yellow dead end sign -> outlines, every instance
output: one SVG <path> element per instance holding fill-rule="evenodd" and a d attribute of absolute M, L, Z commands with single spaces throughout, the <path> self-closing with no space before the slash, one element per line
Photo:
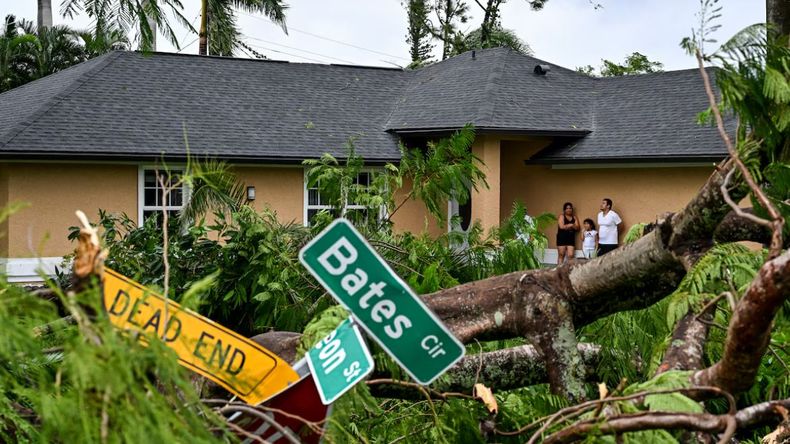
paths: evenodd
<path fill-rule="evenodd" d="M 256 343 L 192 311 L 181 308 L 179 304 L 168 300 L 166 311 L 164 298 L 143 286 L 112 270 L 105 269 L 103 303 L 112 323 L 121 329 L 141 332 L 159 337 L 176 352 L 182 365 L 218 383 L 249 404 L 257 404 L 277 393 L 299 380 L 299 376 L 285 361 Z M 143 342 L 147 341 L 146 334 L 139 336 Z"/>

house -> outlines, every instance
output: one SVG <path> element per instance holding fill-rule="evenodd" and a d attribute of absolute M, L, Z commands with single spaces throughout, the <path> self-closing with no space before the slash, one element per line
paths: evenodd
<path fill-rule="evenodd" d="M 514 201 L 522 201 L 532 215 L 547 211 L 559 213 L 565 200 L 574 202 L 579 217 L 595 217 L 602 197 L 611 198 L 627 226 L 682 207 L 726 153 L 715 129 L 696 124 L 696 114 L 708 107 L 700 76 L 696 69 L 616 78 L 593 78 L 505 48 L 471 51 L 418 70 L 295 63 L 160 53 L 113 52 L 0 95 L 0 205 L 24 200 L 32 205 L 3 222 L 0 252 L 11 280 L 31 279 L 37 266 L 49 269 L 74 247 L 65 239 L 76 208 L 94 216 L 99 208 L 128 214 L 141 221 L 148 212 L 160 210 L 152 168 L 161 157 L 175 165 L 189 152 L 196 157 L 211 156 L 231 162 L 242 180 L 256 189 L 255 206 L 269 205 L 281 219 L 304 223 L 309 213 L 320 208 L 320 200 L 305 188 L 303 160 L 329 152 L 342 158 L 347 139 L 354 135 L 356 150 L 371 166 L 399 160 L 399 141 L 413 142 L 442 136 L 471 122 L 477 128 L 473 152 L 484 161 L 489 187 L 472 194 L 471 217 L 492 228 L 508 215 Z M 395 229 L 440 233 L 448 228 L 433 222 L 420 202 L 411 202 L 395 216 Z M 167 207 L 176 210 L 183 202 L 175 198 Z"/>

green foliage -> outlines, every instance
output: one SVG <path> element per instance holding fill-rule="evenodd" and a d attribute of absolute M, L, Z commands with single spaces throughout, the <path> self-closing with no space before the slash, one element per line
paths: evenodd
<path fill-rule="evenodd" d="M 237 10 L 241 10 L 247 13 L 264 15 L 274 23 L 280 25 L 286 33 L 285 14 L 288 6 L 283 0 L 207 0 L 208 13 L 208 55 L 233 56 L 237 49 L 246 47 L 241 40 L 243 37 L 237 23 Z"/>
<path fill-rule="evenodd" d="M 647 224 L 643 223 L 638 223 L 631 226 L 625 235 L 623 242 L 626 244 L 633 243 L 644 235 L 644 231 Z"/>
<path fill-rule="evenodd" d="M 402 185 L 404 179 L 409 178 L 412 182 L 412 189 L 407 197 L 422 201 L 430 213 L 440 221 L 444 221 L 446 217 L 446 203 L 453 198 L 463 205 L 470 198 L 470 190 L 478 190 L 480 186 L 488 187 L 484 173 L 480 168 L 483 162 L 472 153 L 471 147 L 475 137 L 474 129 L 471 125 L 467 125 L 449 137 L 435 142 L 429 142 L 424 150 L 401 147 L 401 164 L 394 170 Z M 397 208 L 389 212 L 391 217 Z"/>
<path fill-rule="evenodd" d="M 108 250 L 107 266 L 142 283 L 161 290 L 164 285 L 164 266 L 162 260 L 162 247 L 163 241 L 162 230 L 157 224 L 156 218 L 150 218 L 140 227 L 126 214 L 112 214 L 99 209 L 99 219 L 97 225 L 100 229 L 102 242 Z M 216 262 L 221 247 L 218 243 L 207 238 L 209 230 L 202 222 L 182 231 L 180 221 L 172 218 L 169 222 L 169 255 L 171 270 L 169 297 L 177 301 L 193 281 L 208 275 L 216 271 Z M 77 239 L 79 227 L 71 227 L 69 240 Z"/>
<path fill-rule="evenodd" d="M 690 378 L 693 371 L 667 371 L 645 382 L 631 385 L 624 390 L 623 394 L 628 395 L 646 391 L 650 391 L 674 389 L 682 388 L 690 386 Z M 643 403 L 648 409 L 656 411 L 681 412 L 694 413 L 702 413 L 702 406 L 681 393 L 670 393 L 668 394 L 655 394 L 646 396 Z"/>
<path fill-rule="evenodd" d="M 181 0 L 162 0 L 141 2 L 137 0 L 64 0 L 61 4 L 62 15 L 71 19 L 76 15 L 83 13 L 95 23 L 97 31 L 117 30 L 125 35 L 132 33 L 136 34 L 140 42 L 139 50 L 150 51 L 153 47 L 157 31 L 176 47 L 180 49 L 178 39 L 174 30 L 171 25 L 172 16 L 179 24 L 189 30 L 194 31 L 191 21 L 183 15 L 183 6 Z"/>
<path fill-rule="evenodd" d="M 207 159 L 199 162 L 189 161 L 181 177 L 190 193 L 188 201 L 179 215 L 183 227 L 187 227 L 200 217 L 212 211 L 228 212 L 239 210 L 246 200 L 246 186 L 239 181 L 226 162 L 213 159 Z"/>
<path fill-rule="evenodd" d="M 417 68 L 430 62 L 433 45 L 431 42 L 431 32 L 428 19 L 431 8 L 426 0 L 408 0 L 405 4 L 408 20 L 408 28 L 406 36 L 406 42 L 409 46 L 409 50 L 411 61 L 410 68 Z"/>
<path fill-rule="evenodd" d="M 526 55 L 532 55 L 533 51 L 527 42 L 518 37 L 515 31 L 497 26 L 492 28 L 489 32 L 488 38 L 484 42 L 482 38 L 482 28 L 478 28 L 470 32 L 457 41 L 453 46 L 452 55 L 457 55 L 464 52 L 475 49 L 495 48 L 502 47 L 511 49 L 516 52 Z"/>
<path fill-rule="evenodd" d="M 628 312 L 616 313 L 582 328 L 578 334 L 579 340 L 600 345 L 602 355 L 596 372 L 609 387 L 617 386 L 622 378 L 626 378 L 630 381 L 641 381 L 652 376 L 660 361 L 667 344 L 664 339 L 670 337 L 674 327 L 666 324 L 667 301 L 662 301 L 646 309 Z"/>
<path fill-rule="evenodd" d="M 649 60 L 647 56 L 638 52 L 635 52 L 625 57 L 624 63 L 614 62 L 606 59 L 602 59 L 603 64 L 599 69 L 601 77 L 608 77 L 663 72 L 663 63 Z M 575 71 L 592 76 L 596 76 L 596 70 L 592 65 L 587 65 L 582 67 L 577 67 Z"/>
<path fill-rule="evenodd" d="M 343 160 L 339 160 L 327 152 L 319 159 L 306 159 L 302 164 L 308 167 L 306 179 L 308 188 L 314 188 L 319 191 L 321 204 L 331 206 L 329 214 L 333 217 L 346 217 L 359 226 L 366 224 L 377 225 L 381 211 L 391 203 L 393 190 L 402 185 L 402 180 L 396 176 L 398 169 L 391 165 L 386 165 L 383 169 L 372 171 L 366 168 L 364 159 L 355 153 L 353 138 L 347 144 L 347 157 Z M 362 211 L 348 209 L 349 205 L 364 206 Z M 328 218 L 321 223 L 310 221 L 315 225 L 322 226 L 332 218 Z"/>
<path fill-rule="evenodd" d="M 660 72 L 663 70 L 663 64 L 659 62 L 650 61 L 647 56 L 638 52 L 635 52 L 625 57 L 624 63 L 620 64 L 604 59 L 601 69 L 601 76 L 605 77 L 629 75 Z"/>
<path fill-rule="evenodd" d="M 45 336 L 34 333 L 34 327 L 55 321 L 59 316 L 54 305 L 4 281 L 0 282 L 0 379 L 0 440 L 7 442 L 181 442 L 220 443 L 234 440 L 224 430 L 223 421 L 199 402 L 185 369 L 179 365 L 173 352 L 158 340 L 152 340 L 147 348 L 133 337 L 121 334 L 101 313 L 98 291 L 90 290 L 73 298 L 59 295 L 68 312 L 80 319 L 79 324 Z M 88 321 L 87 313 L 100 313 L 94 320 Z"/>
<path fill-rule="evenodd" d="M 686 292 L 694 294 L 712 293 L 716 294 L 734 289 L 740 292 L 749 284 L 764 261 L 763 254 L 749 249 L 738 243 L 716 244 L 706 255 L 702 257 L 686 275 L 677 288 L 677 292 Z"/>

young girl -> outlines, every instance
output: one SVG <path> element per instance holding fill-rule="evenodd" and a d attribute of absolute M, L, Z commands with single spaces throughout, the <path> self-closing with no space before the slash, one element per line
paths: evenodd
<path fill-rule="evenodd" d="M 597 247 L 597 233 L 595 224 L 592 219 L 587 218 L 583 222 L 583 253 L 585 258 L 589 259 L 593 258 Z"/>

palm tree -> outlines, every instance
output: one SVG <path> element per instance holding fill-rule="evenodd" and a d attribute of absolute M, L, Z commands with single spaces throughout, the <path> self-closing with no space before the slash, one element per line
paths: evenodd
<path fill-rule="evenodd" d="M 77 32 L 66 26 L 60 25 L 40 29 L 36 32 L 32 22 L 23 19 L 19 24 L 25 35 L 34 37 L 19 48 L 24 52 L 19 54 L 19 58 L 25 66 L 31 81 L 57 72 L 84 61 L 88 59 L 81 41 Z"/>
<path fill-rule="evenodd" d="M 22 47 L 32 43 L 34 37 L 20 33 L 20 27 L 14 15 L 7 15 L 4 21 L 2 31 L 2 35 L 0 35 L 0 93 L 25 83 L 25 76 L 22 76 L 20 68 L 22 65 L 21 55 L 23 54 Z"/>
<path fill-rule="evenodd" d="M 38 0 L 38 10 L 37 21 L 38 27 L 36 28 L 40 30 L 40 29 L 52 27 L 53 23 L 52 16 L 52 0 Z"/>
<path fill-rule="evenodd" d="M 91 18 L 125 34 L 135 29 L 141 50 L 153 50 L 157 32 L 162 35 L 178 48 L 180 48 L 178 39 L 166 15 L 167 12 L 171 13 L 180 24 L 193 32 L 195 27 L 183 16 L 183 6 L 181 0 L 150 0 L 141 2 L 140 0 L 64 0 L 62 7 L 64 16 L 72 18 L 78 13 L 84 12 Z"/>
<path fill-rule="evenodd" d="M 104 23 L 97 20 L 96 24 L 93 30 L 80 31 L 78 34 L 83 43 L 87 58 L 93 58 L 111 51 L 118 50 L 126 50 L 130 49 L 130 43 L 126 34 L 121 30 L 116 28 L 111 24 Z"/>
<path fill-rule="evenodd" d="M 239 46 L 240 33 L 236 23 L 235 7 L 250 13 L 259 13 L 265 15 L 275 23 L 279 24 L 287 34 L 285 22 L 285 12 L 287 5 L 281 0 L 201 0 L 201 18 L 199 34 L 199 55 L 205 55 L 209 54 L 216 55 L 232 55 L 234 50 Z"/>
<path fill-rule="evenodd" d="M 235 174 L 226 162 L 213 159 L 206 159 L 198 162 L 190 161 L 181 179 L 189 188 L 189 199 L 182 209 L 179 215 L 182 227 L 187 227 L 195 222 L 200 217 L 212 211 L 229 212 L 237 211 L 246 201 L 246 188 L 244 183 L 240 182 Z"/>
<path fill-rule="evenodd" d="M 6 17 L 2 36 L 0 36 L 0 92 L 10 89 L 69 67 L 80 62 L 87 60 L 87 56 L 76 32 L 64 26 L 43 27 L 37 31 L 33 23 L 26 20 L 17 21 L 12 15 Z"/>

